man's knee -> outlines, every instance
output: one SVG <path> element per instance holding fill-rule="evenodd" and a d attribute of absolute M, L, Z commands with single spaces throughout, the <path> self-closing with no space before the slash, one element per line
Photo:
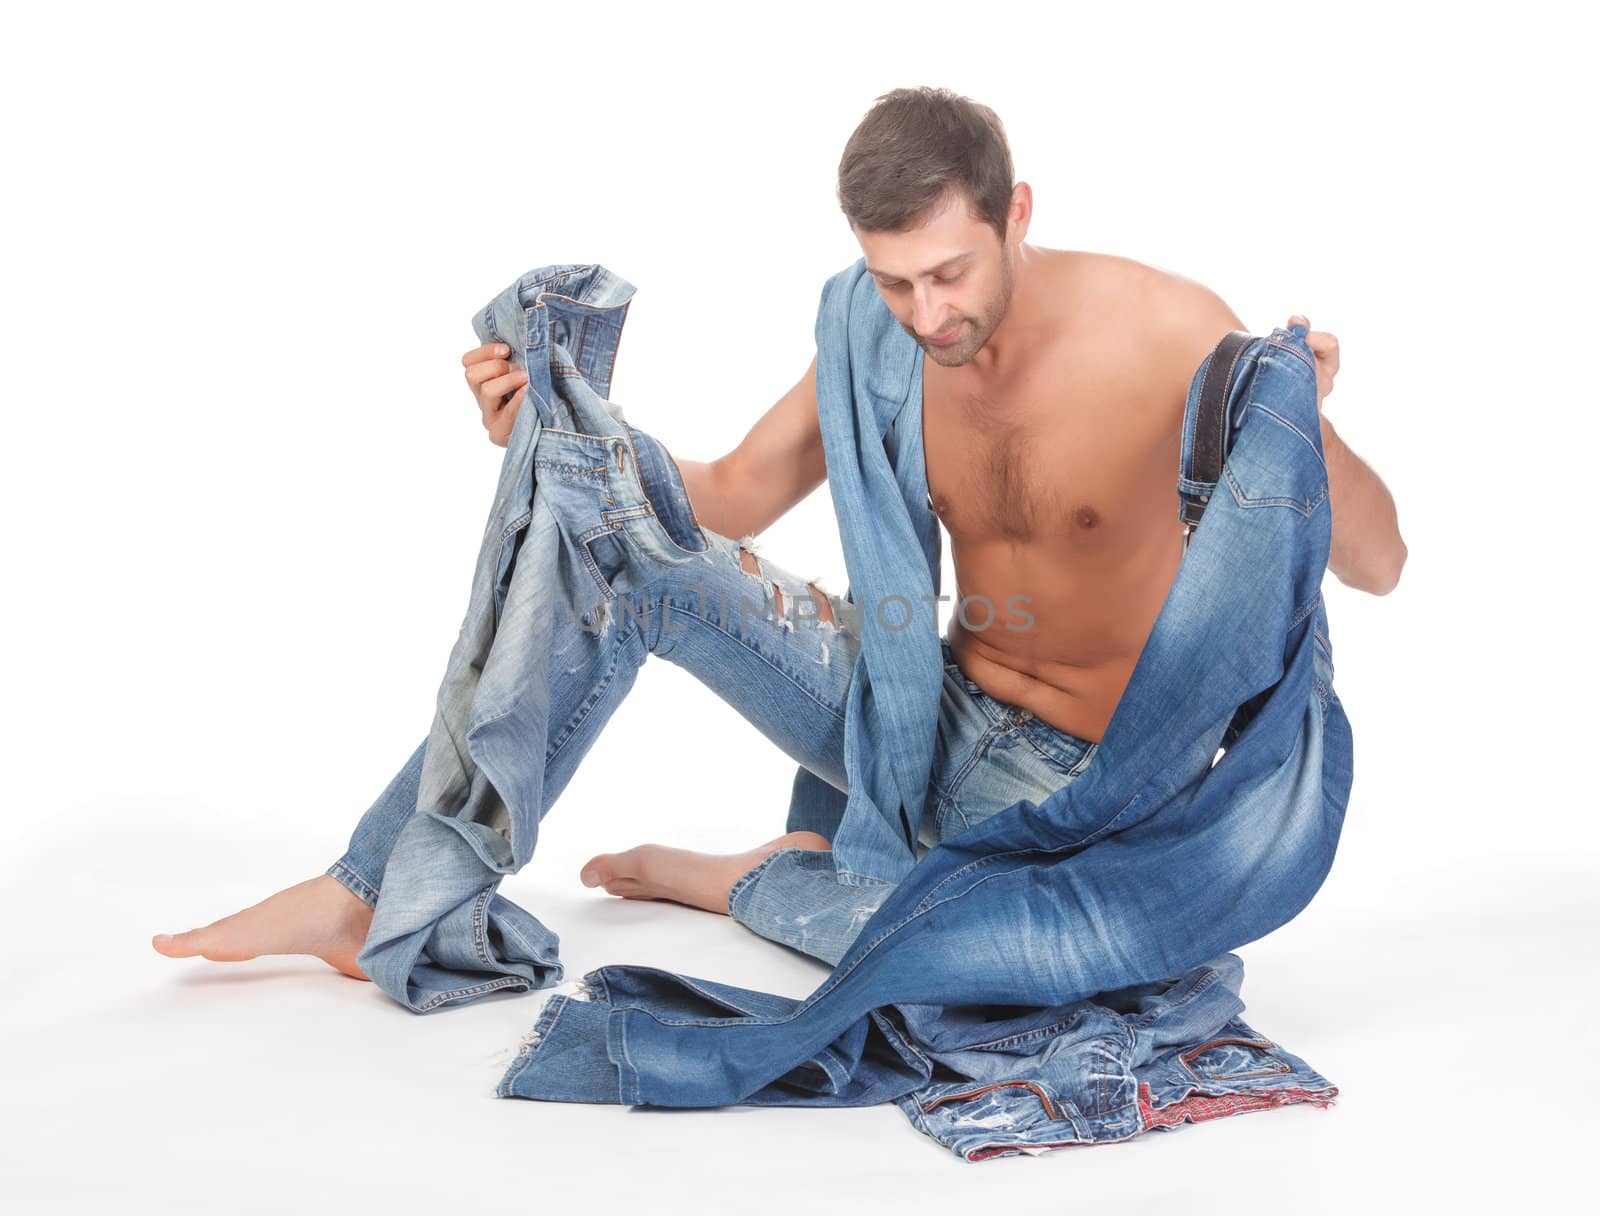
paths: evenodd
<path fill-rule="evenodd" d="M 817 619 L 831 625 L 836 625 L 831 603 L 826 593 L 814 581 L 807 584 L 815 602 Z M 760 563 L 754 552 L 741 543 L 738 546 L 741 568 L 744 572 L 755 576 L 759 579 L 763 576 Z M 772 586 L 774 598 L 774 615 L 780 619 L 785 615 L 781 589 L 774 579 Z"/>

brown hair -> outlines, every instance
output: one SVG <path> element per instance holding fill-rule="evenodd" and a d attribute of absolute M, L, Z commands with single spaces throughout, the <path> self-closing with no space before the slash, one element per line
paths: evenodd
<path fill-rule="evenodd" d="M 993 228 L 1004 243 L 1013 186 L 1013 163 L 1001 120 L 990 108 L 943 88 L 921 87 L 896 89 L 879 97 L 847 141 L 839 166 L 838 200 L 853 229 L 870 232 L 901 231 L 916 225 L 952 189 L 965 196 L 970 214 Z"/>

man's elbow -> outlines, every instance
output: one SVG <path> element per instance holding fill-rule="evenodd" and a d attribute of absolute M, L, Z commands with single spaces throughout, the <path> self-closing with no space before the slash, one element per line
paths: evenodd
<path fill-rule="evenodd" d="M 1407 550 L 1403 541 L 1399 541 L 1394 555 L 1379 569 L 1367 575 L 1363 582 L 1357 585 L 1359 589 L 1377 596 L 1383 596 L 1392 592 L 1398 584 L 1407 556 Z"/>

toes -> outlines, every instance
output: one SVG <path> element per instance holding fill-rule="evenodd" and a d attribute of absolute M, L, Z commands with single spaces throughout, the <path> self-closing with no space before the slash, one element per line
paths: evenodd
<path fill-rule="evenodd" d="M 618 877 L 605 884 L 606 893 L 627 899 L 644 900 L 653 900 L 663 898 L 659 891 L 645 883 L 626 877 Z"/>
<path fill-rule="evenodd" d="M 170 957 L 187 957 L 197 953 L 198 949 L 194 943 L 197 931 L 193 930 L 176 934 L 158 934 L 151 939 L 153 947 L 160 953 Z"/>
<path fill-rule="evenodd" d="M 589 860 L 581 869 L 580 879 L 585 886 L 592 887 L 604 885 L 609 889 L 612 884 L 620 880 L 632 880 L 642 877 L 642 871 L 652 846 L 637 846 L 621 853 L 599 854 Z"/>
<path fill-rule="evenodd" d="M 158 951 L 170 957 L 203 957 L 210 961 L 227 962 L 245 961 L 259 956 L 259 950 L 244 945 L 227 935 L 214 932 L 212 926 L 175 935 L 162 934 L 152 938 L 152 943 Z"/>

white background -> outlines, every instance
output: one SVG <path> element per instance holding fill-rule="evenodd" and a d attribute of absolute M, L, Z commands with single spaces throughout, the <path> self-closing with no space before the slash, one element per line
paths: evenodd
<path fill-rule="evenodd" d="M 1564 10 L 1320 6 L 826 5 L 732 8 L 478 4 L 447 20 L 426 7 L 148 4 L 9 11 L 0 48 L 3 458 L 5 812 L 4 1193 L 28 1210 L 421 1210 L 456 1206 L 670 1211 L 876 1209 L 970 1210 L 975 1204 L 1251 1211 L 1533 1204 L 1581 1184 L 1596 905 L 1592 628 L 1595 420 L 1592 66 Z M 1036 203 L 1031 243 L 1130 255 L 1210 285 L 1260 334 L 1299 311 L 1340 338 L 1344 363 L 1325 412 L 1394 493 L 1410 557 L 1398 590 L 1378 598 L 1326 581 L 1339 691 L 1354 727 L 1356 775 L 1337 864 L 1312 906 L 1276 934 L 1244 948 L 1246 1018 L 1341 1086 L 1337 1106 L 1261 1112 L 1111 1146 L 966 1165 L 914 1130 L 897 1109 L 655 1111 L 494 1100 L 491 1090 L 535 1003 L 507 998 L 420 1018 L 311 958 L 167 961 L 147 939 L 209 921 L 325 868 L 429 723 L 500 463 L 461 375 L 471 314 L 524 270 L 555 261 L 599 261 L 637 285 L 612 392 L 631 420 L 692 460 L 721 456 L 806 369 L 821 284 L 860 254 L 833 194 L 842 145 L 875 96 L 908 84 L 947 85 L 996 109 Z M 802 996 L 828 972 L 722 917 L 582 888 L 581 861 L 644 841 L 735 851 L 781 833 L 794 764 L 682 670 L 652 662 L 546 823 L 537 859 L 501 888 L 558 930 L 569 977 L 608 962 L 645 963 Z M 843 593 L 844 564 L 825 489 L 768 530 L 762 553 Z"/>

